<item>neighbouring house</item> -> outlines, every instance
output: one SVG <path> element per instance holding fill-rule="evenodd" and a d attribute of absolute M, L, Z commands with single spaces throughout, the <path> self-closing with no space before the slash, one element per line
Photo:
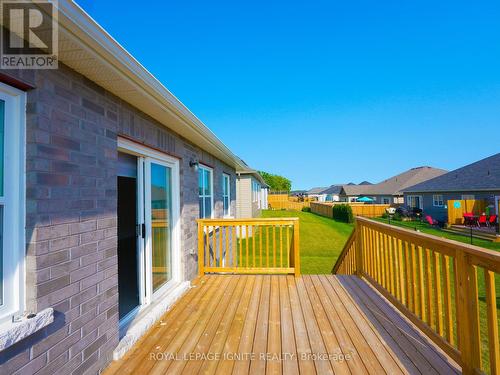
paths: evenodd
<path fill-rule="evenodd" d="M 350 202 L 355 202 L 358 198 L 367 197 L 374 199 L 373 203 L 382 204 L 387 204 L 396 205 L 404 203 L 404 197 L 403 190 L 408 187 L 425 181 L 438 176 L 442 175 L 447 172 L 441 169 L 425 166 L 413 168 L 395 176 L 389 178 L 377 184 L 343 185 L 340 194 L 341 201 Z"/>
<path fill-rule="evenodd" d="M 262 209 L 268 209 L 268 195 L 269 187 L 265 182 L 261 175 L 256 171 L 252 170 L 237 172 L 236 189 L 236 196 L 237 198 L 236 203 L 237 213 L 236 217 L 241 218 L 248 218 L 259 217 Z"/>
<path fill-rule="evenodd" d="M 332 185 L 323 191 L 322 193 L 324 196 L 324 201 L 327 202 L 336 202 L 340 201 L 340 194 L 342 186 L 343 185 Z"/>
<path fill-rule="evenodd" d="M 347 184 L 349 185 L 343 185 L 341 188 L 340 194 L 339 194 L 341 203 L 342 202 L 356 202 L 357 199 L 362 197 L 368 194 L 367 191 L 367 185 L 366 185 Z"/>
<path fill-rule="evenodd" d="M 309 198 L 313 198 L 320 202 L 326 202 L 339 201 L 341 196 L 339 196 L 341 189 L 343 185 L 337 184 L 339 185 L 332 185 L 328 187 L 316 187 L 309 190 L 306 193 Z"/>
<path fill-rule="evenodd" d="M 236 201 L 237 170 L 241 179 L 248 167 L 154 77 L 73 1 L 61 0 L 55 3 L 59 11 L 59 68 L 55 70 L 0 70 L 0 140 L 4 147 L 0 149 L 0 262 L 3 266 L 0 273 L 0 374 L 97 374 L 115 358 L 120 357 L 190 286 L 190 282 L 197 274 L 197 218 L 238 216 Z"/>
<path fill-rule="evenodd" d="M 323 191 L 327 189 L 327 187 L 315 187 L 306 191 L 306 195 L 310 198 L 316 199 L 317 201 L 321 201 L 324 197 L 322 193 Z"/>
<path fill-rule="evenodd" d="M 500 190 L 500 153 L 494 155 L 471 164 L 452 171 L 421 183 L 410 186 L 404 189 L 404 194 L 407 205 L 420 208 L 427 214 L 431 215 L 435 220 L 443 221 L 447 221 L 448 210 L 447 203 L 450 200 L 485 200 L 487 205 L 498 214 L 499 210 Z"/>

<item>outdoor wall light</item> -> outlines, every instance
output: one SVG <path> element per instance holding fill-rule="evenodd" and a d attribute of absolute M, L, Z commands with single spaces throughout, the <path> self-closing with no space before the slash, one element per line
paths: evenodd
<path fill-rule="evenodd" d="M 196 172 L 198 169 L 199 164 L 198 160 L 190 160 L 189 165 L 192 169 L 193 167 Z"/>

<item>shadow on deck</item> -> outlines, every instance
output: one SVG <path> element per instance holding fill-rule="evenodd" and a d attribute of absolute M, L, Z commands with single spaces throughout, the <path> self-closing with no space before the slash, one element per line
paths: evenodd
<path fill-rule="evenodd" d="M 205 374 L 338 374 L 445 374 L 460 373 L 460 367 L 374 289 L 356 276 L 315 275 L 296 278 L 292 276 L 236 275 L 207 275 L 196 280 L 193 287 L 122 359 L 111 364 L 105 374 Z"/>

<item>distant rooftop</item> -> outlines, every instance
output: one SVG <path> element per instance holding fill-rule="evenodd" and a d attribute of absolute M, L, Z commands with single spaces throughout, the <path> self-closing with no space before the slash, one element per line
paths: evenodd
<path fill-rule="evenodd" d="M 401 195 L 403 189 L 444 174 L 448 172 L 444 170 L 427 166 L 418 167 L 412 168 L 400 174 L 396 175 L 376 184 L 344 185 L 342 189 L 345 195 L 350 196 L 373 195 Z"/>
<path fill-rule="evenodd" d="M 437 192 L 460 191 L 500 191 L 500 153 L 496 154 L 486 158 L 423 182 L 411 185 L 404 189 L 405 192 Z"/>

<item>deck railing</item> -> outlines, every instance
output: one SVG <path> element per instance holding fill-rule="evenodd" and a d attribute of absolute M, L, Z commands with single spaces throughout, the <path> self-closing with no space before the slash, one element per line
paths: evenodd
<path fill-rule="evenodd" d="M 500 351 L 498 311 L 500 304 L 496 296 L 496 291 L 500 284 L 498 274 L 495 282 L 495 273 L 500 273 L 500 253 L 474 246 L 393 226 L 367 219 L 358 217 L 356 221 L 355 231 L 345 246 L 333 270 L 336 274 L 356 274 L 366 279 L 448 354 L 462 366 L 464 374 L 483 373 L 500 374 Z"/>
<path fill-rule="evenodd" d="M 259 274 L 291 274 L 300 275 L 299 218 L 260 218 L 258 219 L 198 219 L 198 259 L 199 275 L 210 273 Z"/>

